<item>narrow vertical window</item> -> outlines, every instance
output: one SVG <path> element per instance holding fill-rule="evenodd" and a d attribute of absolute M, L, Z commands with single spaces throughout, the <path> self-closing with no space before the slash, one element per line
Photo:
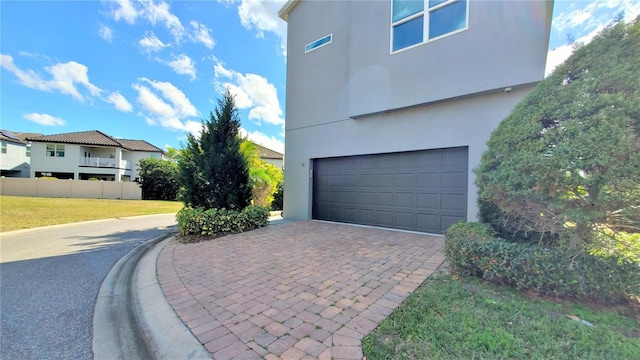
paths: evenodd
<path fill-rule="evenodd" d="M 5 141 L 1 141 L 1 153 L 3 154 L 7 154 L 7 143 Z"/>
<path fill-rule="evenodd" d="M 26 157 L 31 157 L 31 144 L 27 144 L 25 148 L 26 152 Z"/>

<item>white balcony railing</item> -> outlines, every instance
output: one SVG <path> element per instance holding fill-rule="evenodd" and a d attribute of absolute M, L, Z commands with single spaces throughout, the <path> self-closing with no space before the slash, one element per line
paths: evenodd
<path fill-rule="evenodd" d="M 106 168 L 123 168 L 129 170 L 131 169 L 129 161 L 123 160 L 118 163 L 117 159 L 111 158 L 87 157 L 81 157 L 79 162 L 79 166 L 89 167 Z"/>

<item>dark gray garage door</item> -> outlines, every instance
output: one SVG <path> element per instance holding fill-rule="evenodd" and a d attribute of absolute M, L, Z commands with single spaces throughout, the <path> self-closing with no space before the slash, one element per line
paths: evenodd
<path fill-rule="evenodd" d="M 434 233 L 442 233 L 452 224 L 460 220 L 466 220 L 467 204 L 468 152 L 466 148 L 458 148 L 319 159 L 314 159 L 313 184 L 313 218 L 317 219 L 411 230 Z"/>

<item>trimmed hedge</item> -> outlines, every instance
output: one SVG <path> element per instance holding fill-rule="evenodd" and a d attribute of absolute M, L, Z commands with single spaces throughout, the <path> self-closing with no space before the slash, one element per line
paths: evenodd
<path fill-rule="evenodd" d="M 542 248 L 538 246 L 508 242 L 495 236 L 495 232 L 489 224 L 460 222 L 450 227 L 446 232 L 445 253 L 454 272 L 462 275 L 475 276 L 494 283 L 512 286 L 520 290 L 532 290 L 542 294 L 560 296 L 609 300 L 620 300 L 627 299 L 632 295 L 640 295 L 640 265 L 626 259 L 611 256 L 607 257 L 594 256 L 584 253 L 577 254 L 566 250 Z"/>
<path fill-rule="evenodd" d="M 176 216 L 179 233 L 184 236 L 190 235 L 219 237 L 227 234 L 243 232 L 268 225 L 269 212 L 268 208 L 259 206 L 249 206 L 240 211 L 221 209 L 209 209 L 185 207 L 178 212 Z"/>

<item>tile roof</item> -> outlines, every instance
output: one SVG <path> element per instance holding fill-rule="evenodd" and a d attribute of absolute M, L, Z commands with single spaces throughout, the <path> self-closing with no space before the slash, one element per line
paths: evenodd
<path fill-rule="evenodd" d="M 16 134 L 10 131 L 2 129 L 1 131 L 0 129 L 0 140 L 20 144 L 26 145 L 28 143 L 22 139 Z"/>
<path fill-rule="evenodd" d="M 121 143 L 124 147 L 130 149 L 128 150 L 136 151 L 159 152 L 164 152 L 163 150 L 143 140 L 116 139 Z"/>
<path fill-rule="evenodd" d="M 259 153 L 261 158 L 270 159 L 278 159 L 282 160 L 284 157 L 284 155 L 280 153 L 255 143 L 254 144 Z"/>
<path fill-rule="evenodd" d="M 38 142 L 48 142 L 74 144 L 104 146 L 121 147 L 128 150 L 135 151 L 164 152 L 161 149 L 143 140 L 135 140 L 117 139 L 97 130 L 90 131 L 76 132 L 48 135 L 43 135 L 31 137 L 28 137 L 27 140 Z"/>

